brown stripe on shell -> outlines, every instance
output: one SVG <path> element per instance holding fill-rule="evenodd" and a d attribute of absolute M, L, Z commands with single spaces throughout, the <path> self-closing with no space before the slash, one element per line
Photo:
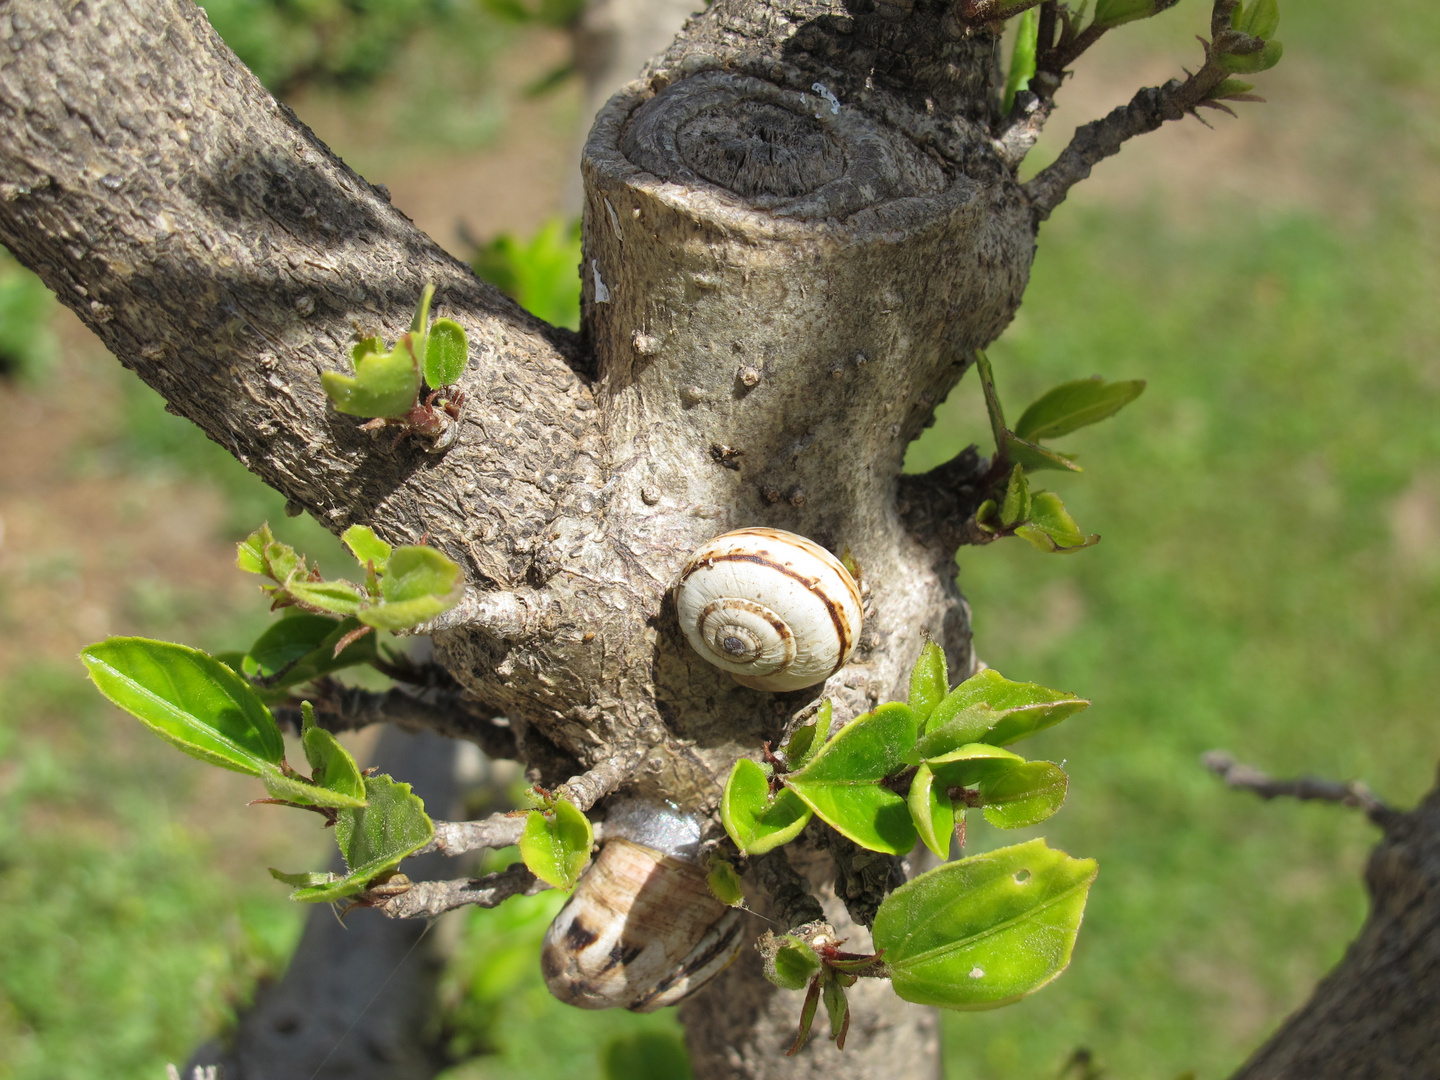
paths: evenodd
<path fill-rule="evenodd" d="M 743 932 L 745 920 L 733 909 L 721 919 L 734 915 L 731 926 L 712 946 L 697 956 L 688 958 L 684 968 L 659 981 L 648 993 L 627 1006 L 630 1011 L 645 1012 L 648 1005 L 663 995 L 683 978 L 687 978 L 693 973 L 701 971 L 719 956 L 733 949 L 736 938 Z M 691 992 L 700 989 L 698 984 Z M 701 985 L 709 982 L 708 978 Z"/>
<path fill-rule="evenodd" d="M 831 670 L 831 675 L 842 666 L 850 651 L 851 632 L 843 611 L 823 590 L 817 588 L 818 581 L 765 557 L 767 552 L 762 554 L 747 554 L 737 553 L 709 556 L 688 567 L 680 579 L 682 583 L 699 567 L 724 562 L 746 562 L 770 567 L 801 583 L 824 604 L 835 628 L 841 646 L 836 664 Z M 848 590 L 855 594 L 843 577 Z"/>

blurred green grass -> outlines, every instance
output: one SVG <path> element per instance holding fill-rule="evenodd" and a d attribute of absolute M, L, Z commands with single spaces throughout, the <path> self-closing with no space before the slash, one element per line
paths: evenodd
<path fill-rule="evenodd" d="M 1043 475 L 1102 545 L 1062 560 L 1013 540 L 959 555 L 981 655 L 999 670 L 1091 696 L 1093 709 L 1031 743 L 1033 755 L 1065 760 L 1073 778 L 1069 805 L 1043 829 L 1054 844 L 1102 862 L 1073 967 L 1057 984 L 1009 1010 L 946 1016 L 947 1075 L 975 1080 L 1051 1077 L 1082 1044 L 1113 1077 L 1170 1079 L 1187 1069 L 1217 1079 L 1239 1062 L 1343 952 L 1366 910 L 1358 871 L 1375 834 L 1358 816 L 1332 807 L 1259 802 L 1225 790 L 1196 760 L 1217 745 L 1274 772 L 1364 777 L 1384 798 L 1405 806 L 1428 787 L 1440 746 L 1435 716 L 1440 537 L 1435 180 L 1437 77 L 1427 61 L 1440 16 L 1415 0 L 1373 8 L 1320 1 L 1283 6 L 1287 65 L 1303 65 L 1325 118 L 1306 168 L 1350 192 L 1338 211 L 1278 210 L 1269 195 L 1177 213 L 1164 188 L 1135 204 L 1073 198 L 1042 231 L 1032 285 L 1018 320 L 992 351 L 1001 391 L 1012 411 L 1053 383 L 1089 374 L 1150 380 L 1146 394 L 1117 419 L 1060 443 L 1083 453 L 1084 476 Z M 263 974 L 280 970 L 300 920 L 258 868 L 206 871 L 224 858 L 196 815 L 197 776 L 173 769 L 171 750 L 141 734 L 116 736 L 115 721 L 76 673 L 42 664 L 5 681 L 0 700 L 0 890 L 9 912 L 0 942 L 0 1079 L 151 1077 L 224 1020 Z M 674 1017 L 576 1013 L 544 994 L 534 957 L 554 896 L 471 914 L 445 987 L 454 1049 L 484 1054 L 450 1072 L 455 1080 L 600 1076 L 607 1039 L 622 1034 L 610 1071 L 647 1038 L 673 1048 Z M 144 389 L 131 390 L 106 468 L 180 470 L 224 489 L 237 533 L 266 517 L 280 525 L 280 501 Z M 908 459 L 919 470 L 974 440 L 989 450 L 977 390 L 967 379 Z M 1183 60 L 1198 3 L 1117 37 L 1121 57 L 1159 50 Z M 199 643 L 224 647 L 247 616 L 217 611 Z M 971 851 L 1017 840 L 972 821 Z M 316 551 L 324 531 L 292 521 L 301 548 Z"/>

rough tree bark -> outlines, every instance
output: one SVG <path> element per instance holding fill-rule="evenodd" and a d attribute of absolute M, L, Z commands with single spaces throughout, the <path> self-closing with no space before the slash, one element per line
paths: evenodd
<path fill-rule="evenodd" d="M 972 670 L 967 609 L 953 582 L 953 559 L 987 462 L 969 452 L 925 478 L 900 477 L 901 456 L 978 348 L 998 336 L 1021 301 L 1039 223 L 1101 156 L 1189 107 L 1196 85 L 1172 83 L 1113 115 L 1027 187 L 1014 174 L 1045 110 L 1032 108 L 1012 122 L 999 114 L 996 25 L 972 23 L 938 0 L 718 0 L 600 114 L 586 147 L 582 336 L 545 326 L 475 279 L 333 155 L 237 62 L 189 0 L 0 0 L 0 240 L 40 275 L 120 359 L 250 468 L 336 532 L 358 521 L 397 543 L 428 537 L 466 568 L 467 599 L 433 627 L 438 658 L 478 703 L 471 716 L 446 716 L 447 733 L 494 742 L 486 711 L 508 716 L 517 758 L 586 809 L 617 790 L 711 813 L 732 760 L 781 738 L 822 694 L 835 702 L 837 723 L 903 691 L 903 676 L 927 635 L 944 644 L 954 674 Z M 862 565 L 866 628 L 853 662 L 814 691 L 770 695 L 740 687 L 696 657 L 680 635 L 666 593 L 686 555 L 714 533 L 750 523 L 794 529 Z M 327 407 L 318 374 L 340 365 L 357 336 L 400 334 L 425 282 L 473 341 L 460 442 L 444 456 L 369 438 Z M 797 1003 L 755 979 L 751 967 L 737 967 L 688 1010 L 697 1077 L 801 1077 L 836 1071 L 833 1047 L 818 1039 L 798 1058 L 783 1059 Z M 937 1071 L 934 1017 L 878 992 L 861 1003 L 843 1066 L 852 1077 L 927 1076 Z M 832 848 L 805 867 L 820 882 L 842 869 L 842 900 L 858 913 L 895 871 Z"/>

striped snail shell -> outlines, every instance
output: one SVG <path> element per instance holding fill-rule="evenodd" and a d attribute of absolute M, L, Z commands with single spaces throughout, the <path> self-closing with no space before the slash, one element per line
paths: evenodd
<path fill-rule="evenodd" d="M 673 819 L 665 836 L 667 810 L 658 812 L 660 830 L 638 830 L 645 839 L 670 846 L 675 855 L 624 836 L 608 836 L 617 831 L 615 814 L 607 818 L 605 845 L 547 931 L 541 953 L 542 972 L 551 994 L 570 1005 L 591 1009 L 621 1007 L 645 1013 L 679 1002 L 729 965 L 743 944 L 743 912 L 720 903 L 709 890 L 705 871 L 685 855 L 696 843 L 675 844 Z M 691 819 L 695 843 L 699 837 L 698 823 Z"/>
<path fill-rule="evenodd" d="M 776 529 L 756 527 L 731 531 L 705 542 L 683 567 L 675 591 L 680 624 L 692 647 L 707 661 L 730 673 L 742 686 L 771 691 L 798 690 L 824 681 L 848 660 L 863 625 L 860 592 L 854 578 L 832 554 L 806 537 Z"/>

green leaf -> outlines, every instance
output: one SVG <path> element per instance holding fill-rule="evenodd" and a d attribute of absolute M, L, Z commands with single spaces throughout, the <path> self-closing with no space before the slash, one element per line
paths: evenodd
<path fill-rule="evenodd" d="M 927 737 L 958 718 L 962 711 L 981 705 L 986 706 L 995 713 L 988 730 L 980 733 L 985 741 L 998 745 L 1008 745 L 1041 731 L 1088 707 L 1089 701 L 1072 694 L 1054 690 L 1032 683 L 1020 683 L 1009 680 L 993 669 L 985 669 L 956 687 L 936 709 L 926 726 Z M 968 713 L 964 723 L 957 725 L 948 738 L 951 746 L 959 746 L 961 742 L 982 741 L 978 735 L 956 742 L 957 735 L 970 730 L 977 717 Z M 929 756 L 926 742 L 917 748 Z"/>
<path fill-rule="evenodd" d="M 1142 379 L 1108 383 L 1096 377 L 1064 383 L 1050 390 L 1027 408 L 1014 428 L 1014 432 L 1019 438 L 1033 442 L 1060 437 L 1108 418 L 1139 396 L 1147 385 Z"/>
<path fill-rule="evenodd" d="M 435 549 L 423 546 L 406 546 L 393 549 L 380 585 L 383 602 L 359 612 L 361 622 L 382 629 L 394 630 L 416 626 L 455 605 L 463 592 L 463 574 L 459 565 Z"/>
<path fill-rule="evenodd" d="M 976 349 L 976 367 L 980 380 L 994 439 L 998 452 L 1003 452 L 1006 447 L 1006 438 L 1010 434 L 1006 426 L 1002 408 L 994 383 L 992 368 L 985 353 Z"/>
<path fill-rule="evenodd" d="M 369 527 L 361 525 L 351 525 L 342 535 L 342 540 L 361 566 L 373 565 L 377 573 L 384 573 L 392 550 L 391 545 L 377 537 Z"/>
<path fill-rule="evenodd" d="M 1063 804 L 1068 788 L 1068 775 L 1057 765 L 1043 760 L 1025 763 L 981 782 L 979 790 L 984 803 L 984 817 L 993 825 L 1000 828 L 1021 828 L 1038 824 L 1053 815 Z"/>
<path fill-rule="evenodd" d="M 1022 14 L 1017 24 L 1017 32 L 1011 58 L 1002 104 L 1002 113 L 1006 115 L 1010 113 L 1018 91 L 1027 87 L 1036 70 L 1039 21 L 1039 8 L 1031 8 Z"/>
<path fill-rule="evenodd" d="M 277 582 L 284 583 L 297 575 L 305 572 L 305 559 L 289 546 L 273 539 L 266 544 L 263 552 L 264 572 Z"/>
<path fill-rule="evenodd" d="M 361 892 L 376 878 L 392 872 L 405 857 L 427 844 L 434 835 L 433 823 L 424 811 L 423 802 L 412 793 L 410 785 L 396 782 L 387 775 L 364 778 L 367 807 L 340 811 L 335 826 L 335 836 L 350 873 L 333 882 L 297 889 L 290 899 L 306 902 L 328 902 Z"/>
<path fill-rule="evenodd" d="M 916 746 L 905 755 L 907 763 L 917 765 L 963 746 L 977 743 L 987 735 L 998 719 L 996 712 L 984 703 L 954 707 L 953 691 L 937 710 L 930 723 L 939 725 L 921 737 Z"/>
<path fill-rule="evenodd" d="M 267 546 L 275 541 L 267 522 L 237 545 L 237 567 L 243 571 L 263 575 L 267 574 L 267 565 L 264 555 Z"/>
<path fill-rule="evenodd" d="M 849 1008 L 844 989 L 837 980 L 831 978 L 825 980 L 822 986 L 822 996 L 831 1028 L 831 1038 L 843 1047 L 844 1037 L 849 1025 Z"/>
<path fill-rule="evenodd" d="M 433 283 L 427 283 L 423 289 L 414 314 L 410 328 L 410 333 L 423 337 L 426 332 L 429 319 L 429 311 L 435 290 Z"/>
<path fill-rule="evenodd" d="M 1028 483 L 1025 478 L 1023 466 L 1018 464 L 1013 467 L 999 515 L 1001 525 L 1007 528 L 1028 518 L 1031 504 L 1031 496 Z"/>
<path fill-rule="evenodd" d="M 533 810 L 529 812 L 519 844 L 521 855 L 527 867 L 539 878 L 557 888 L 568 891 L 573 888 L 589 859 L 594 839 L 592 825 L 583 813 L 565 798 L 555 801 L 552 811 Z"/>
<path fill-rule="evenodd" d="M 363 590 L 349 582 L 341 580 L 325 581 L 310 581 L 292 580 L 285 583 L 283 590 L 303 606 L 343 616 L 354 616 L 360 613 L 367 596 Z"/>
<path fill-rule="evenodd" d="M 103 695 L 187 754 L 227 769 L 259 776 L 278 765 L 284 755 L 283 739 L 271 713 L 248 683 L 231 669 L 203 652 L 182 645 L 131 637 L 113 637 L 84 649 L 80 655 L 93 682 Z"/>
<path fill-rule="evenodd" d="M 282 618 L 270 626 L 250 648 L 248 655 L 256 673 L 271 681 L 266 684 L 274 689 L 302 684 L 343 668 L 371 662 L 377 656 L 374 634 L 369 634 L 350 643 L 337 657 L 333 651 L 341 639 L 360 626 L 356 619 L 337 620 L 328 616 L 301 613 Z"/>
<path fill-rule="evenodd" d="M 806 987 L 812 977 L 819 973 L 821 966 L 819 958 L 810 946 L 800 938 L 792 935 L 775 935 L 768 930 L 758 943 L 762 954 L 765 977 L 773 984 L 783 989 L 798 990 Z"/>
<path fill-rule="evenodd" d="M 1017 535 L 1025 538 L 1041 550 L 1050 553 L 1071 553 L 1096 544 L 1100 538 L 1097 534 L 1083 534 L 1056 494 L 1040 491 L 1033 496 L 1029 510 L 1029 522 L 1015 530 Z"/>
<path fill-rule="evenodd" d="M 286 884 L 302 888 L 308 888 L 328 885 L 334 882 L 341 880 L 341 876 L 331 872 L 314 872 L 286 873 L 272 867 L 269 872 L 273 878 Z"/>
<path fill-rule="evenodd" d="M 892 701 L 846 725 L 827 743 L 803 771 L 787 775 L 783 781 L 827 823 L 862 847 L 891 854 L 902 854 L 910 850 L 918 838 L 904 798 L 879 784 L 882 779 L 905 768 L 904 755 L 913 748 L 921 721 L 910 706 Z"/>
<path fill-rule="evenodd" d="M 720 901 L 730 907 L 744 907 L 745 902 L 741 878 L 735 868 L 728 860 L 721 858 L 714 858 L 707 876 L 707 884 L 711 893 Z"/>
<path fill-rule="evenodd" d="M 302 743 L 314 783 L 336 794 L 351 800 L 348 805 L 359 806 L 366 804 L 364 778 L 353 756 L 339 743 L 331 732 L 317 726 L 314 721 L 313 706 L 307 701 L 302 703 Z"/>
<path fill-rule="evenodd" d="M 955 811 L 944 784 L 936 784 L 934 775 L 929 765 L 921 764 L 912 780 L 907 803 L 920 838 L 935 855 L 943 860 L 948 858 L 952 833 L 955 825 Z"/>
<path fill-rule="evenodd" d="M 1109 29 L 1137 20 L 1151 17 L 1157 13 L 1157 6 L 1154 0 L 1097 0 L 1093 26 Z"/>
<path fill-rule="evenodd" d="M 1215 58 L 1222 69 L 1233 74 L 1252 74 L 1272 68 L 1279 62 L 1283 55 L 1283 45 L 1278 41 L 1268 39 L 1262 49 L 1256 52 L 1247 54 L 1229 53 L 1220 54 Z"/>
<path fill-rule="evenodd" d="M 1095 861 L 1075 859 L 1038 840 L 945 864 L 894 890 L 880 906 L 872 931 L 876 949 L 883 949 L 895 992 L 907 1001 L 956 1009 L 984 1009 L 1009 1004 L 1047 984 L 1069 964 L 1089 888 L 1098 870 Z"/>
<path fill-rule="evenodd" d="M 317 806 L 338 809 L 349 809 L 366 805 L 366 799 L 343 792 L 331 790 L 317 784 L 310 783 L 297 775 L 288 775 L 278 768 L 268 767 L 260 776 L 270 797 L 304 806 Z"/>
<path fill-rule="evenodd" d="M 792 840 L 801 832 L 812 816 L 812 810 L 792 791 L 785 789 L 772 799 L 768 777 L 757 763 L 742 757 L 735 764 L 724 788 L 720 810 L 722 823 L 729 837 L 745 855 L 760 855 Z"/>
<path fill-rule="evenodd" d="M 948 676 L 945 657 L 942 649 L 934 641 L 927 641 L 911 673 L 909 687 L 908 703 L 922 722 L 929 717 L 935 707 L 944 697 L 948 691 Z"/>
<path fill-rule="evenodd" d="M 371 336 L 358 341 L 351 349 L 352 364 L 357 364 L 362 357 L 370 353 L 379 354 L 385 352 L 384 340 L 376 336 Z"/>
<path fill-rule="evenodd" d="M 455 384 L 464 372 L 468 361 L 468 344 L 465 333 L 458 323 L 448 319 L 438 319 L 433 324 L 426 339 L 424 369 L 425 382 L 434 390 Z"/>
<path fill-rule="evenodd" d="M 1013 464 L 1023 465 L 1028 472 L 1049 469 L 1064 471 L 1079 472 L 1083 471 L 1071 457 L 1054 450 L 1020 438 L 1008 430 L 1004 435 L 1004 447 L 1007 460 Z"/>
<path fill-rule="evenodd" d="M 924 764 L 935 773 L 938 783 L 945 787 L 972 787 L 996 779 L 1025 764 L 1025 759 L 1002 748 L 983 743 L 972 743 L 927 759 Z"/>
<path fill-rule="evenodd" d="M 337 411 L 349 415 L 372 418 L 402 416 L 416 404 L 420 386 L 420 374 L 410 335 L 404 335 L 391 353 L 367 352 L 354 361 L 355 375 L 351 377 L 331 370 L 321 374 L 322 387 Z"/>
<path fill-rule="evenodd" d="M 820 726 L 817 720 L 795 729 L 780 750 L 791 770 L 800 770 L 812 755 L 812 751 L 818 751 L 817 736 Z"/>
<path fill-rule="evenodd" d="M 1251 36 L 1269 40 L 1278 28 L 1279 19 L 1278 0 L 1254 0 L 1251 3 L 1238 7 L 1232 16 L 1232 27 Z"/>

